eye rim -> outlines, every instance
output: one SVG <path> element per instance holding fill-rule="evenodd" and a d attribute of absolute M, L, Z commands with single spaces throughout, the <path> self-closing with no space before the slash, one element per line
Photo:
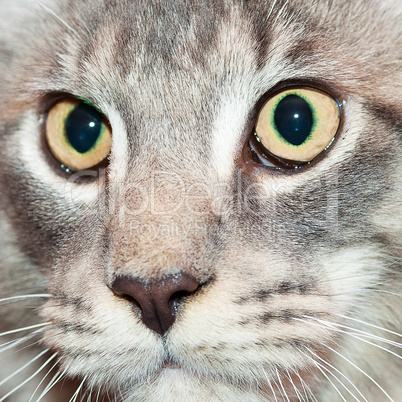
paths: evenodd
<path fill-rule="evenodd" d="M 326 80 L 308 77 L 304 78 L 291 79 L 282 81 L 275 85 L 261 96 L 249 114 L 242 139 L 238 162 L 244 173 L 252 176 L 269 173 L 273 176 L 280 175 L 291 175 L 306 171 L 312 168 L 326 157 L 336 145 L 340 138 L 343 130 L 345 115 L 344 107 L 347 96 L 347 90 Z M 293 161 L 277 157 L 264 148 L 267 153 L 268 161 L 273 166 L 265 165 L 259 160 L 257 161 L 255 156 L 250 148 L 250 141 L 255 132 L 256 122 L 260 111 L 266 102 L 271 98 L 287 90 L 299 89 L 300 88 L 305 88 L 319 91 L 333 98 L 338 104 L 340 112 L 340 119 L 338 128 L 332 140 L 324 150 L 309 162 L 301 162 Z"/>
<path fill-rule="evenodd" d="M 77 95 L 67 92 L 58 92 L 54 93 L 47 93 L 40 97 L 40 101 L 37 112 L 41 125 L 41 129 L 40 142 L 44 157 L 49 165 L 52 167 L 55 173 L 68 180 L 74 174 L 80 174 L 75 181 L 78 183 L 88 183 L 97 181 L 105 175 L 98 174 L 101 170 L 107 173 L 109 165 L 110 153 L 101 161 L 97 164 L 83 170 L 75 170 L 67 166 L 57 159 L 50 148 L 48 142 L 46 132 L 48 115 L 52 108 L 65 99 L 72 99 L 77 101 L 80 103 L 86 103 L 95 109 L 100 115 L 102 119 L 102 124 L 105 124 L 112 135 L 112 128 L 108 118 L 99 108 L 96 101 L 88 97 Z M 96 176 L 91 173 L 98 172 Z M 85 172 L 89 173 L 86 176 Z"/>

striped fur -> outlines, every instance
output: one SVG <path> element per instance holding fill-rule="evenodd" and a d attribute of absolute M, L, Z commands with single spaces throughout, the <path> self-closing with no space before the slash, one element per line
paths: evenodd
<path fill-rule="evenodd" d="M 50 349 L 30 366 L 38 368 L 57 352 L 37 377 L 6 400 L 28 400 L 45 374 L 58 362 L 39 388 L 43 389 L 59 369 L 65 377 L 64 386 L 57 384 L 44 400 L 68 401 L 82 383 L 77 400 L 87 400 L 89 393 L 106 401 L 251 401 L 312 400 L 325 401 L 352 400 L 399 400 L 401 394 L 399 349 L 400 333 L 401 211 L 401 8 L 397 1 L 375 0 L 213 1 L 121 0 L 0 0 L 0 223 L 0 298 L 37 293 L 52 297 L 0 304 L 0 330 L 6 331 L 43 322 L 48 324 L 25 345 L 41 340 L 23 351 L 18 347 L 0 353 L 0 382 L 43 350 Z M 318 87 L 335 95 L 343 104 L 343 126 L 326 155 L 299 171 L 276 171 L 245 163 L 245 149 L 255 117 L 255 108 L 268 91 L 288 83 Z M 43 144 L 43 117 L 58 93 L 87 98 L 108 117 L 114 134 L 109 166 L 85 179 L 62 171 Z M 183 304 L 176 322 L 163 339 L 145 327 L 130 304 L 109 290 L 115 275 L 130 275 L 149 281 L 185 269 L 207 286 Z M 36 370 L 28 368 L 0 386 L 0 399 Z"/>

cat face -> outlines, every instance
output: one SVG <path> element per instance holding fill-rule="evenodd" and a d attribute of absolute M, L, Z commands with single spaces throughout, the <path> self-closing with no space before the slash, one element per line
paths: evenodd
<path fill-rule="evenodd" d="M 1 93 L 0 97 L 1 211 L 1 270 L 5 280 L 0 289 L 5 298 L 38 292 L 45 301 L 36 313 L 17 303 L 0 307 L 5 329 L 43 323 L 29 339 L 40 336 L 40 348 L 48 350 L 42 377 L 56 364 L 54 381 L 78 379 L 80 387 L 95 396 L 99 392 L 112 400 L 170 401 L 227 400 L 334 400 L 340 395 L 380 399 L 397 397 L 397 358 L 385 350 L 393 344 L 398 325 L 398 267 L 400 263 L 400 68 L 397 64 L 400 36 L 394 4 L 385 2 L 230 2 L 143 2 L 113 1 L 48 2 L 39 6 L 28 0 L 11 7 L 0 1 L 0 9 L 11 16 L 0 36 Z M 291 127 L 282 129 L 281 123 L 291 113 Z M 57 390 L 57 398 L 70 397 L 65 390 Z M 333 384 L 332 375 L 345 385 Z"/>

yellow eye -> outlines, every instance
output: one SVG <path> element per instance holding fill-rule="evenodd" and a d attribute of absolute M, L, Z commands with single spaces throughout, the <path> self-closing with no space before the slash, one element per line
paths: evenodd
<path fill-rule="evenodd" d="M 112 143 L 111 130 L 99 111 L 92 106 L 77 99 L 73 98 L 67 98 L 60 101 L 54 106 L 50 110 L 47 117 L 45 134 L 47 143 L 50 150 L 53 155 L 62 165 L 74 171 L 79 171 L 90 168 L 95 166 L 104 160 L 110 152 Z"/>
<path fill-rule="evenodd" d="M 312 88 L 290 88 L 281 92 L 266 101 L 259 113 L 255 129 L 256 140 L 270 153 L 277 157 L 296 162 L 309 162 L 329 146 L 333 139 L 339 127 L 341 114 L 340 105 L 337 100 L 323 92 Z"/>

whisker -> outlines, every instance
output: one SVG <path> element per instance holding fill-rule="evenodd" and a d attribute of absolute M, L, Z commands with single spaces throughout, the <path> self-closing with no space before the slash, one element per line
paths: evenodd
<path fill-rule="evenodd" d="M 309 402 L 309 398 L 308 397 L 306 388 L 305 388 L 302 380 L 301 377 L 297 371 L 296 373 L 295 373 L 298 378 L 299 378 L 300 382 L 300 383 L 302 387 L 303 392 L 307 402 L 308 400 Z"/>
<path fill-rule="evenodd" d="M 302 386 L 304 392 L 306 396 L 306 399 L 309 400 L 308 396 L 307 395 L 307 390 L 308 392 L 315 402 L 318 402 L 316 398 L 311 389 L 302 378 L 299 373 L 296 372 L 296 374 L 298 377 Z"/>
<path fill-rule="evenodd" d="M 335 325 L 327 324 L 324 322 L 320 323 L 316 323 L 298 318 L 293 316 L 293 319 L 297 320 L 324 328 L 328 328 L 335 332 L 348 335 L 365 343 L 369 344 L 390 354 L 402 360 L 402 357 L 396 353 L 390 350 L 385 348 L 382 346 L 369 341 L 361 337 L 354 333 L 349 332 L 338 328 L 337 329 Z M 400 345 L 388 340 L 377 337 L 373 335 L 367 334 L 367 337 L 370 337 L 372 339 L 379 340 L 385 343 L 395 346 L 401 347 Z M 318 320 L 314 318 L 309 316 L 304 316 L 309 319 Z"/>
<path fill-rule="evenodd" d="M 39 389 L 42 384 L 43 384 L 45 380 L 52 371 L 58 364 L 60 362 L 56 362 L 48 371 L 39 383 L 32 394 L 28 402 L 32 402 L 33 399 L 36 393 Z"/>
<path fill-rule="evenodd" d="M 283 401 L 285 400 L 285 395 L 283 393 L 282 389 L 281 389 L 276 381 L 274 381 L 273 385 L 278 391 L 281 396 Z"/>
<path fill-rule="evenodd" d="M 394 342 L 375 337 L 376 336 L 369 336 L 367 335 L 363 337 L 349 332 L 337 329 L 336 331 L 339 332 L 346 334 L 365 343 L 369 344 L 382 350 L 393 355 L 394 356 L 399 359 L 402 359 L 402 356 L 399 355 L 395 352 L 382 346 L 370 341 L 366 339 L 363 339 L 368 337 L 374 340 L 378 340 L 396 347 L 401 348 L 402 346 L 402 345 L 398 344 L 395 344 Z"/>
<path fill-rule="evenodd" d="M 324 376 L 329 382 L 333 387 L 338 394 L 344 402 L 348 402 L 346 400 L 342 394 L 339 390 L 338 388 L 328 376 L 320 366 L 313 358 L 312 360 L 313 362 L 318 369 Z"/>
<path fill-rule="evenodd" d="M 58 371 L 50 381 L 47 385 L 46 387 L 40 395 L 36 402 L 40 402 L 45 395 L 58 383 L 65 374 L 67 372 L 67 368 L 63 371 Z M 57 364 L 59 363 L 58 361 Z"/>
<path fill-rule="evenodd" d="M 356 275 L 351 275 L 343 276 L 335 278 L 331 278 L 323 279 L 324 278 L 319 279 L 319 283 L 331 283 L 339 281 L 344 282 L 342 281 L 353 279 L 357 279 L 362 277 L 366 277 L 366 274 L 354 274 Z"/>
<path fill-rule="evenodd" d="M 390 401 L 394 402 L 393 400 L 383 388 L 368 374 L 354 363 L 350 360 L 329 346 L 324 344 L 325 347 L 330 350 L 337 355 L 342 358 L 354 367 L 376 385 L 384 394 Z"/>
<path fill-rule="evenodd" d="M 316 296 L 327 297 L 335 297 L 348 295 L 355 294 L 360 294 L 364 292 L 374 293 L 372 292 L 384 293 L 395 296 L 402 296 L 401 294 L 396 293 L 383 290 L 375 289 L 367 289 L 363 288 L 361 289 L 357 289 L 352 291 L 348 291 L 337 293 L 323 293 L 307 292 L 306 295 Z"/>
<path fill-rule="evenodd" d="M 365 289 L 362 291 L 372 292 L 383 293 L 395 296 L 401 297 L 402 295 L 402 294 L 397 293 L 384 290 L 376 289 Z"/>
<path fill-rule="evenodd" d="M 25 351 L 30 348 L 41 345 L 42 343 L 42 341 L 41 340 L 37 340 L 27 345 L 17 349 L 13 352 L 15 354 L 19 352 Z"/>
<path fill-rule="evenodd" d="M 402 343 L 397 342 L 389 340 L 385 338 L 372 334 L 368 332 L 344 325 L 339 323 L 331 322 L 330 321 L 311 317 L 313 319 L 323 323 L 324 325 L 333 326 L 344 328 L 348 329 L 352 331 L 357 332 L 362 335 L 363 335 L 372 339 L 378 340 L 400 348 L 402 347 Z M 310 317 L 311 316 L 302 316 L 306 318 Z"/>
<path fill-rule="evenodd" d="M 2 385 L 28 367 L 46 353 L 47 353 L 49 349 L 46 349 L 33 358 L 31 360 L 15 371 L 7 377 L 1 381 L 0 382 L 0 386 Z"/>
<path fill-rule="evenodd" d="M 94 389 L 93 390 L 94 386 L 93 383 L 90 388 L 88 397 L 87 402 L 91 402 L 92 400 L 92 396 Z"/>
<path fill-rule="evenodd" d="M 268 384 L 272 392 L 272 394 L 275 400 L 275 402 L 278 402 L 276 395 L 276 392 L 275 392 L 270 380 L 269 379 L 264 369 L 264 373 Z"/>
<path fill-rule="evenodd" d="M 50 323 L 42 323 L 38 324 L 21 328 L 8 331 L 1 333 L 0 332 L 0 337 L 21 332 L 28 330 L 42 327 L 47 325 Z"/>
<path fill-rule="evenodd" d="M 315 364 L 318 369 L 318 365 L 319 366 L 328 373 L 336 379 L 340 384 L 355 400 L 359 402 L 359 400 L 343 382 L 327 367 L 310 356 L 307 355 L 300 351 L 303 354 L 308 358 Z M 327 363 L 329 367 L 335 368 L 332 366 L 323 360 L 324 359 L 318 358 L 321 360 L 325 363 Z M 356 390 L 357 390 L 357 389 L 350 380 L 349 380 L 344 376 L 352 385 Z M 313 353 L 314 355 L 318 357 L 318 356 L 309 349 L 308 348 L 309 353 Z M 332 383 L 329 379 L 328 377 L 326 378 Z M 338 370 L 334 369 L 338 372 L 340 371 Z M 325 375 L 322 371 L 321 369 L 320 371 Z"/>
<path fill-rule="evenodd" d="M 368 402 L 368 401 L 364 396 L 348 377 L 335 367 L 315 353 L 311 350 L 309 348 L 309 353 L 313 354 L 314 356 L 330 367 L 334 370 L 349 382 L 353 387 L 359 394 L 363 399 L 364 401 Z"/>
<path fill-rule="evenodd" d="M 26 295 L 14 296 L 6 298 L 0 299 L 0 305 L 5 304 L 12 303 L 12 302 L 28 300 L 33 299 L 49 298 L 53 298 L 53 296 L 49 294 L 32 294 L 30 295 Z"/>
<path fill-rule="evenodd" d="M 120 400 L 123 401 L 124 399 L 123 392 L 121 388 L 121 387 L 120 383 L 118 387 L 118 391 L 120 398 Z M 118 401 L 117 400 L 117 398 L 115 395 L 114 397 L 114 402 Z"/>
<path fill-rule="evenodd" d="M 267 16 L 266 17 L 266 21 L 268 22 L 276 5 L 277 1 L 278 0 L 274 0 L 269 11 Z"/>
<path fill-rule="evenodd" d="M 5 351 L 24 343 L 29 340 L 33 338 L 44 331 L 46 329 L 42 328 L 40 329 L 35 331 L 23 337 L 13 341 L 7 342 L 1 345 L 0 346 L 0 354 L 4 352 Z"/>
<path fill-rule="evenodd" d="M 100 393 L 101 391 L 101 387 L 99 387 L 98 390 L 96 398 L 96 402 L 99 402 Z"/>
<path fill-rule="evenodd" d="M 1 402 L 5 401 L 8 397 L 21 388 L 27 383 L 30 381 L 41 371 L 57 356 L 57 353 L 54 353 L 38 370 L 17 386 L 1 398 L 0 401 Z"/>
<path fill-rule="evenodd" d="M 299 401 L 304 401 L 304 399 L 300 392 L 294 383 L 288 370 L 286 370 L 287 375 L 292 386 Z"/>
<path fill-rule="evenodd" d="M 70 32 L 74 33 L 77 37 L 79 36 L 76 30 L 59 16 L 52 10 L 48 7 L 44 5 L 44 4 L 37 0 L 34 1 L 48 14 L 57 22 L 58 22 L 63 26 L 67 28 Z"/>
<path fill-rule="evenodd" d="M 70 402 L 76 402 L 78 396 L 84 384 L 84 381 L 85 383 L 87 377 L 84 377 L 84 378 L 79 386 L 69 401 Z"/>
<path fill-rule="evenodd" d="M 288 402 L 290 402 L 290 401 L 284 388 L 278 371 L 276 368 L 276 372 L 279 383 L 280 386 L 283 391 L 285 397 Z"/>
<path fill-rule="evenodd" d="M 284 4 L 280 9 L 276 15 L 276 17 L 273 23 L 274 27 L 276 23 L 279 18 L 288 5 L 289 1 L 287 0 Z"/>
<path fill-rule="evenodd" d="M 342 318 L 352 320 L 359 323 L 375 328 L 391 334 L 395 335 L 399 337 L 402 337 L 402 334 L 392 331 L 386 328 L 375 325 L 358 319 L 344 315 L 335 313 L 334 314 Z"/>

